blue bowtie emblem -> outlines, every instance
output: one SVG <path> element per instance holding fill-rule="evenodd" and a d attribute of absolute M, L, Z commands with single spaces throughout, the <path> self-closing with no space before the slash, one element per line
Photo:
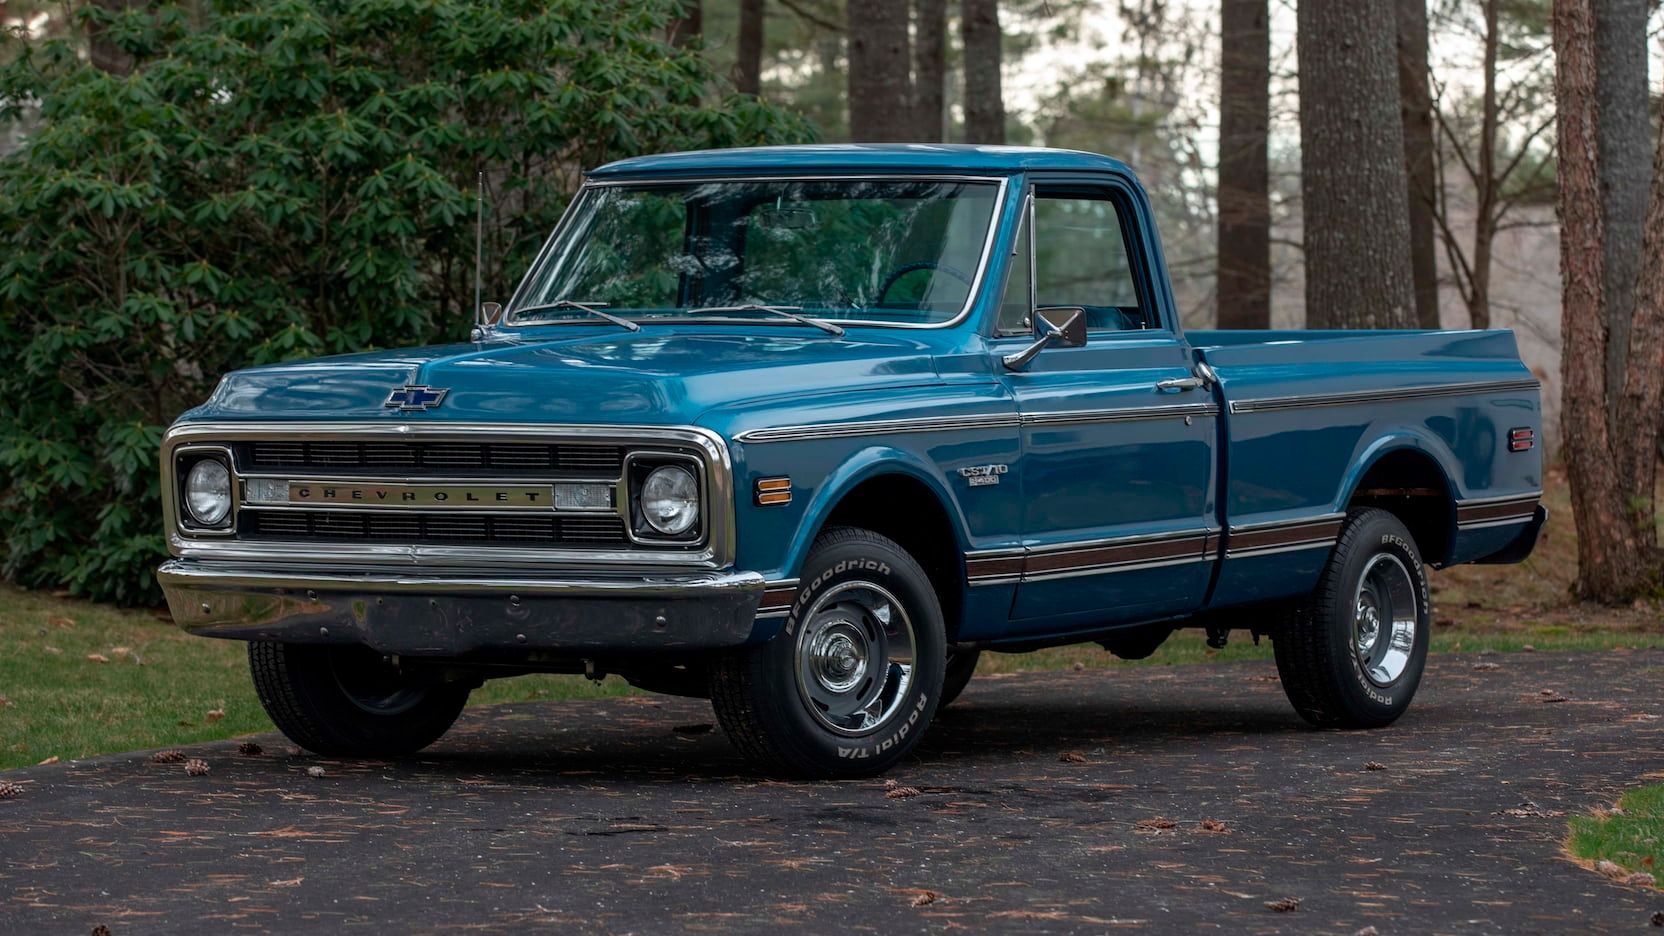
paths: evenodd
<path fill-rule="evenodd" d="M 393 390 L 384 403 L 385 408 L 393 408 L 402 411 L 424 411 L 438 407 L 449 392 L 446 388 L 432 388 L 425 386 L 406 386 Z"/>

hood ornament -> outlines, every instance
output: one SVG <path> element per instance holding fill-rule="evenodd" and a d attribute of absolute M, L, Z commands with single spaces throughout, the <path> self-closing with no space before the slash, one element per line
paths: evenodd
<path fill-rule="evenodd" d="M 384 407 L 405 412 L 430 410 L 438 407 L 449 393 L 448 388 L 433 388 L 422 385 L 406 385 L 391 392 L 384 403 Z"/>

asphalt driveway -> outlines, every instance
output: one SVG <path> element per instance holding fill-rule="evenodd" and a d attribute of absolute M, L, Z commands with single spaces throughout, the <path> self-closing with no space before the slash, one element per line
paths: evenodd
<path fill-rule="evenodd" d="M 1436 657 L 1420 698 L 1397 727 L 1370 733 L 1311 732 L 1288 709 L 1269 663 L 1129 669 L 981 679 L 937 723 L 916 758 L 885 781 L 815 784 L 773 782 L 746 773 L 701 701 L 658 698 L 515 705 L 473 710 L 423 758 L 393 764 L 300 758 L 279 737 L 262 737 L 263 755 L 240 756 L 234 741 L 191 749 L 212 768 L 201 778 L 138 753 L 0 774 L 25 785 L 23 796 L 0 802 L 0 933 L 168 932 L 458 930 L 933 932 L 964 928 L 1043 932 L 1171 931 L 1392 933 L 1647 932 L 1664 892 L 1613 884 L 1561 857 L 1566 815 L 1608 804 L 1641 778 L 1664 779 L 1664 651 Z M 1300 904 L 1283 913 L 1266 906 L 1286 897 Z"/>

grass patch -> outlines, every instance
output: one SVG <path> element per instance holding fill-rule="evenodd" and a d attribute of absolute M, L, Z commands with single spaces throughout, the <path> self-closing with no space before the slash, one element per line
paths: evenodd
<path fill-rule="evenodd" d="M 189 636 L 148 612 L 124 610 L 0 586 L 0 769 L 32 765 L 53 756 L 65 760 L 107 752 L 173 746 L 274 730 L 255 696 L 248 672 L 244 643 Z M 576 676 L 535 675 L 489 681 L 472 695 L 470 704 L 615 696 L 634 691 L 615 676 L 598 685 Z"/>
<path fill-rule="evenodd" d="M 1655 881 L 1664 881 L 1664 784 L 1640 787 L 1625 794 L 1615 809 L 1571 820 L 1568 848 L 1574 856 L 1592 862 L 1610 862 L 1627 871 L 1653 875 Z"/>

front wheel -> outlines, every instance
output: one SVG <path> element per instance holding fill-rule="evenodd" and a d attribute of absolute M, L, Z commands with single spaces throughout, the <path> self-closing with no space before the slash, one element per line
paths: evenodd
<path fill-rule="evenodd" d="M 257 695 L 273 723 L 295 744 L 318 755 L 350 757 L 384 757 L 411 754 L 433 743 L 449 729 L 463 709 L 471 690 L 467 685 L 415 683 L 399 674 L 368 647 L 250 642 L 249 662 Z"/>
<path fill-rule="evenodd" d="M 1425 571 L 1414 540 L 1397 516 L 1376 508 L 1351 512 L 1311 598 L 1291 614 L 1274 635 L 1275 654 L 1284 691 L 1301 716 L 1318 727 L 1371 728 L 1391 724 L 1409 707 L 1424 670 L 1430 634 L 1430 600 Z"/>
<path fill-rule="evenodd" d="M 767 642 L 728 653 L 711 668 L 711 701 L 724 731 L 749 760 L 771 772 L 809 778 L 869 777 L 889 769 L 915 747 L 933 716 L 941 694 L 945 649 L 943 614 L 931 583 L 915 560 L 893 541 L 863 529 L 839 528 L 819 537 L 804 567 L 799 594 L 782 633 Z"/>

